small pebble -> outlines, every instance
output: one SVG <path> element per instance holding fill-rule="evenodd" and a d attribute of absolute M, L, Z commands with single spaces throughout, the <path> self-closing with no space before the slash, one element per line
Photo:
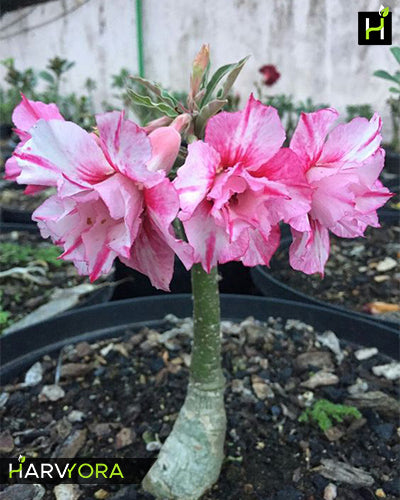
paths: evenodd
<path fill-rule="evenodd" d="M 393 269 L 397 266 L 397 261 L 391 257 L 387 257 L 381 261 L 377 264 L 376 269 L 379 272 L 386 272 Z"/>
<path fill-rule="evenodd" d="M 56 385 L 45 385 L 42 389 L 39 396 L 39 402 L 51 401 L 53 402 L 57 401 L 65 396 L 65 392 L 60 386 Z"/>
<path fill-rule="evenodd" d="M 43 375 L 43 370 L 42 366 L 40 362 L 36 362 L 27 372 L 25 376 L 25 380 L 24 381 L 25 385 L 32 387 L 37 385 L 42 381 Z"/>
<path fill-rule="evenodd" d="M 375 495 L 379 498 L 386 498 L 386 494 L 384 490 L 381 488 L 380 488 L 375 491 Z"/>
<path fill-rule="evenodd" d="M 6 430 L 0 434 L 0 453 L 2 454 L 6 454 L 11 453 L 14 448 L 14 441 L 9 430 Z"/>
<path fill-rule="evenodd" d="M 63 484 L 63 483 L 56 486 L 55 487 L 53 491 L 55 496 L 56 500 L 76 500 L 81 496 L 81 492 L 79 486 L 75 484 Z"/>
<path fill-rule="evenodd" d="M 115 444 L 116 449 L 121 449 L 132 444 L 135 437 L 135 433 L 129 428 L 124 427 L 120 430 L 116 437 Z"/>
<path fill-rule="evenodd" d="M 400 378 L 400 362 L 395 362 L 387 364 L 376 366 L 372 368 L 372 372 L 377 376 L 382 376 L 389 380 L 396 380 Z"/>
<path fill-rule="evenodd" d="M 337 495 L 337 488 L 335 484 L 331 483 L 329 483 L 324 490 L 324 500 L 332 500 L 336 499 Z"/>
<path fill-rule="evenodd" d="M 366 348 L 360 349 L 354 352 L 354 354 L 357 360 L 361 361 L 366 360 L 377 354 L 378 354 L 378 350 L 375 346 L 370 348 Z"/>
<path fill-rule="evenodd" d="M 85 419 L 85 415 L 82 411 L 76 410 L 72 410 L 67 417 L 70 422 L 72 423 L 81 422 Z"/>
<path fill-rule="evenodd" d="M 98 500 L 102 500 L 106 499 L 109 495 L 109 494 L 110 493 L 103 489 L 99 489 L 94 493 L 94 497 Z"/>
<path fill-rule="evenodd" d="M 335 355 L 338 364 L 341 364 L 342 360 L 343 360 L 344 356 L 341 349 L 339 339 L 333 331 L 328 330 L 321 334 L 316 337 L 319 342 L 324 346 L 331 350 Z"/>
<path fill-rule="evenodd" d="M 157 441 L 152 441 L 146 444 L 146 450 L 152 452 L 152 451 L 156 451 L 160 450 L 162 445 L 161 442 Z"/>
<path fill-rule="evenodd" d="M 313 389 L 320 386 L 334 385 L 339 382 L 339 378 L 335 374 L 321 370 L 311 376 L 308 380 L 301 383 L 301 386 L 305 387 L 309 389 Z"/>

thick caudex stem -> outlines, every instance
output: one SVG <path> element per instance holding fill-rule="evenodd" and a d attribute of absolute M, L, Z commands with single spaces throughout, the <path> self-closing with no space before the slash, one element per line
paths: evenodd
<path fill-rule="evenodd" d="M 221 367 L 220 315 L 217 273 L 215 268 L 207 275 L 199 264 L 192 267 L 192 283 L 194 307 L 194 336 L 189 386 L 186 398 L 172 431 L 162 447 L 156 461 L 144 479 L 143 484 L 144 489 L 152 494 L 158 499 L 171 499 L 196 500 L 215 483 L 219 475 L 223 459 L 223 451 L 226 427 L 226 418 L 223 399 L 224 387 L 224 379 Z"/>

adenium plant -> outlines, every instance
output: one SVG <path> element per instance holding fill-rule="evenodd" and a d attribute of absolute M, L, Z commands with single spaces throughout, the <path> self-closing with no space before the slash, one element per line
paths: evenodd
<path fill-rule="evenodd" d="M 284 148 L 285 132 L 275 108 L 263 105 L 251 95 L 243 110 L 233 113 L 222 111 L 227 95 L 246 60 L 224 66 L 209 77 L 209 48 L 204 45 L 194 60 L 187 103 L 181 103 L 158 85 L 142 79 L 134 78 L 150 90 L 155 99 L 129 92 L 135 103 L 152 108 L 162 116 L 143 128 L 126 119 L 123 112 L 110 112 L 96 116 L 97 126 L 91 134 L 62 118 L 55 105 L 31 101 L 24 97 L 14 112 L 13 119 L 21 140 L 6 166 L 6 177 L 26 186 L 27 195 L 52 185 L 57 190 L 33 214 L 43 237 L 49 237 L 64 250 L 60 258 L 73 261 L 79 273 L 89 275 L 92 281 L 109 271 L 115 258 L 148 276 L 155 287 L 168 291 L 176 255 L 192 273 L 194 331 L 189 384 L 186 398 L 172 431 L 162 447 L 157 460 L 143 481 L 144 488 L 158 498 L 197 499 L 217 480 L 223 459 L 226 419 L 223 400 L 224 378 L 221 366 L 220 318 L 217 265 L 231 261 L 241 261 L 245 266 L 268 265 L 279 244 L 281 220 L 290 225 L 293 237 L 290 253 L 290 266 L 308 274 L 322 273 L 329 254 L 329 233 L 346 238 L 362 236 L 368 226 L 379 227 L 377 211 L 392 195 L 378 180 L 384 161 L 384 152 L 381 148 L 381 119 L 375 114 L 371 120 L 356 117 L 350 123 L 335 125 L 339 114 L 332 108 L 302 114 L 289 146 Z"/>

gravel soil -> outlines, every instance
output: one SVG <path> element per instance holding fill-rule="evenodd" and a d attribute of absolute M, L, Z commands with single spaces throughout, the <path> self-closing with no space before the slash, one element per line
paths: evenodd
<path fill-rule="evenodd" d="M 335 305 L 339 305 L 354 311 L 372 314 L 376 317 L 396 322 L 400 321 L 400 225 L 387 225 L 383 223 L 381 228 L 369 228 L 366 232 L 366 238 L 349 239 L 330 237 L 331 245 L 329 258 L 325 267 L 325 274 L 323 278 L 318 274 L 310 276 L 298 271 L 294 271 L 288 264 L 288 248 L 281 248 L 275 255 L 271 263 L 271 275 L 287 286 L 318 299 Z"/>
<path fill-rule="evenodd" d="M 298 321 L 270 317 L 265 324 L 249 318 L 238 324 L 223 322 L 223 365 L 227 383 L 225 396 L 228 421 L 225 460 L 219 481 L 202 499 L 207 500 L 327 500 L 336 498 L 346 500 L 398 499 L 400 495 L 399 458 L 399 364 L 373 350 L 339 342 L 333 332 L 318 332 L 311 326 Z M 184 398 L 188 377 L 192 326 L 191 319 L 182 320 L 169 316 L 161 332 L 146 328 L 138 332 L 127 330 L 120 337 L 89 344 L 85 342 L 65 347 L 56 360 L 46 356 L 28 372 L 33 385 L 21 386 L 26 374 L 0 388 L 1 419 L 0 450 L 2 456 L 77 457 L 155 457 L 160 445 L 170 432 Z M 70 492 L 70 499 L 106 498 L 110 500 L 151 500 L 138 485 L 123 486 L 65 485 Z M 323 431 L 312 417 L 300 422 L 299 417 L 321 400 L 348 405 L 360 412 L 358 416 L 345 416 L 340 423 L 331 416 L 331 426 Z M 0 499 L 35 499 L 31 484 L 0 488 Z M 40 499 L 62 499 L 52 485 L 40 489 Z"/>

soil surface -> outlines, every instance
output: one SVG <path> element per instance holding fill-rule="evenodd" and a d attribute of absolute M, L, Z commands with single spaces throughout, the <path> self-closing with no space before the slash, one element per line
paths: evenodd
<path fill-rule="evenodd" d="M 33 195 L 29 195 L 24 194 L 24 189 L 15 187 L 15 183 L 11 188 L 6 187 L 0 190 L 0 207 L 20 211 L 25 211 L 31 213 L 40 205 L 53 194 L 53 189 L 48 189 Z"/>
<path fill-rule="evenodd" d="M 296 320 L 284 321 L 270 317 L 267 323 L 260 323 L 250 318 L 239 324 L 223 322 L 223 365 L 227 383 L 226 402 L 228 425 L 224 465 L 218 482 L 202 500 L 372 500 L 378 498 L 393 500 L 400 497 L 399 456 L 399 365 L 372 349 L 362 350 L 355 346 L 338 342 L 333 332 L 315 332 L 313 327 Z M 120 337 L 89 344 L 84 342 L 64 348 L 58 359 L 60 370 L 56 370 L 57 360 L 46 356 L 27 373 L 39 375 L 30 387 L 18 385 L 24 381 L 25 374 L 0 389 L 2 428 L 0 447 L 4 456 L 77 457 L 155 457 L 158 449 L 170 432 L 184 398 L 188 377 L 192 324 L 190 319 L 180 320 L 170 316 L 161 334 L 156 330 L 127 331 Z M 136 485 L 123 486 L 63 485 L 70 490 L 70 499 L 148 500 L 152 498 Z M 350 413 L 361 413 L 342 417 L 342 422 L 335 421 L 329 411 L 331 426 L 323 431 L 309 413 L 320 400 L 351 406 Z M 32 485 L 9 486 L 7 490 L 3 484 L 0 499 L 33 499 Z M 55 496 L 54 487 L 49 485 L 40 490 L 43 499 L 66 498 Z M 56 401 L 49 401 L 49 384 Z M 17 496 L 16 486 L 21 490 L 24 496 Z"/>
<path fill-rule="evenodd" d="M 46 240 L 42 239 L 39 233 L 32 233 L 24 231 L 12 231 L 12 232 L 0 234 L 0 273 L 4 273 L 0 278 L 0 333 L 6 328 L 47 302 L 56 289 L 67 289 L 90 281 L 84 276 L 79 276 L 73 264 L 56 258 L 62 253 L 62 249 L 56 247 Z M 11 274 L 6 274 L 12 269 L 16 270 Z"/>
<path fill-rule="evenodd" d="M 396 322 L 400 321 L 400 228 L 398 224 L 387 225 L 383 222 L 381 228 L 368 228 L 364 238 L 350 239 L 340 238 L 330 235 L 330 255 L 325 267 L 325 274 L 323 278 L 318 274 L 310 276 L 298 271 L 293 270 L 288 264 L 288 248 L 283 248 L 276 253 L 271 263 L 271 268 L 268 272 L 283 283 L 292 288 L 320 300 L 345 307 L 352 310 L 369 314 Z"/>

